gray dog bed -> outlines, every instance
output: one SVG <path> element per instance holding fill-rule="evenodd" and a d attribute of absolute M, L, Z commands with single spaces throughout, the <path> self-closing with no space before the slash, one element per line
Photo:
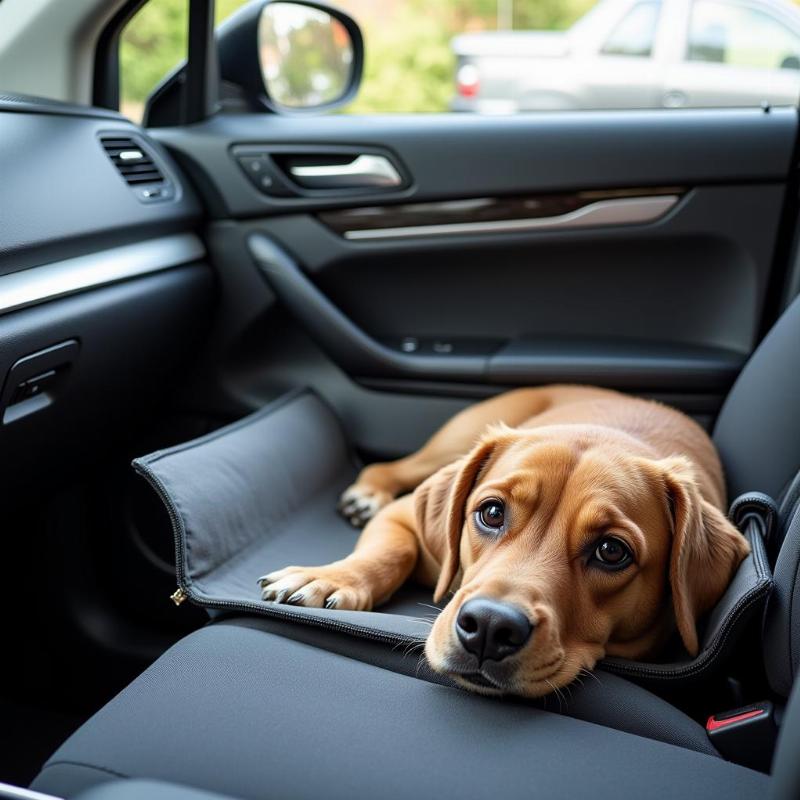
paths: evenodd
<path fill-rule="evenodd" d="M 334 412 L 312 392 L 303 390 L 288 394 L 258 412 L 206 436 L 135 460 L 133 465 L 159 495 L 169 515 L 175 539 L 178 589 L 192 602 L 212 611 L 247 612 L 326 628 L 396 646 L 410 646 L 425 639 L 433 612 L 430 588 L 408 585 L 380 609 L 370 612 L 312 609 L 261 601 L 257 577 L 285 566 L 324 564 L 350 554 L 359 533 L 335 512 L 339 494 L 357 475 L 357 465 Z M 723 663 L 747 623 L 762 611 L 773 582 L 765 551 L 763 515 L 746 514 L 744 533 L 753 547 L 719 604 L 704 621 L 701 652 L 693 659 L 679 651 L 665 663 L 648 663 L 606 658 L 603 668 L 646 684 L 696 681 Z"/>

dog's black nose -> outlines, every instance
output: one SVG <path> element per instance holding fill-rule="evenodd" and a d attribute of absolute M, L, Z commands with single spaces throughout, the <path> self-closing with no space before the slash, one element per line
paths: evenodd
<path fill-rule="evenodd" d="M 483 597 L 476 597 L 463 604 L 458 613 L 455 625 L 458 638 L 465 649 L 476 656 L 479 663 L 488 660 L 499 661 L 520 650 L 530 637 L 533 627 L 525 614 L 516 606 Z"/>

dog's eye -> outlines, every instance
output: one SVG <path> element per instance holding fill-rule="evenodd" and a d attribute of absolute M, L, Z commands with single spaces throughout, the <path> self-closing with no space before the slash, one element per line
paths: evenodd
<path fill-rule="evenodd" d="M 485 532 L 496 534 L 503 529 L 505 522 L 505 508 L 503 502 L 497 499 L 493 498 L 482 502 L 475 513 L 475 518 L 478 528 Z"/>
<path fill-rule="evenodd" d="M 604 537 L 598 544 L 593 554 L 593 559 L 605 566 L 619 568 L 626 566 L 634 559 L 628 546 L 621 539 L 614 537 Z"/>

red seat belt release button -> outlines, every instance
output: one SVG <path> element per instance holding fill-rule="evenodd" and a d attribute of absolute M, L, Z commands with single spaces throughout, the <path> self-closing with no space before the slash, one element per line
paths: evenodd
<path fill-rule="evenodd" d="M 753 710 L 736 713 L 731 713 L 717 716 L 713 715 L 709 717 L 706 723 L 706 730 L 710 733 L 733 724 L 764 715 L 768 714 L 767 709 L 759 708 Z"/>
<path fill-rule="evenodd" d="M 717 713 L 707 718 L 706 729 L 709 739 L 720 754 L 726 759 L 762 771 L 768 771 L 777 735 L 777 728 L 773 704 L 768 700 L 722 713 Z"/>

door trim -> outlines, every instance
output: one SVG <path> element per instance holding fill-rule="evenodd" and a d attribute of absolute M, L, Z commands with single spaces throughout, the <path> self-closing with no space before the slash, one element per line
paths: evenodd
<path fill-rule="evenodd" d="M 341 232 L 345 239 L 352 241 L 379 240 L 397 238 L 418 238 L 422 237 L 514 232 L 539 230 L 544 231 L 594 227 L 606 227 L 648 223 L 657 221 L 673 209 L 681 197 L 680 193 L 667 195 L 618 198 L 600 200 L 562 214 L 511 219 L 400 226 L 380 228 L 353 228 Z"/>
<path fill-rule="evenodd" d="M 204 257 L 206 252 L 203 242 L 194 234 L 185 233 L 167 236 L 96 252 L 0 276 L 0 315 L 19 309 L 83 291 L 194 262 Z"/>

